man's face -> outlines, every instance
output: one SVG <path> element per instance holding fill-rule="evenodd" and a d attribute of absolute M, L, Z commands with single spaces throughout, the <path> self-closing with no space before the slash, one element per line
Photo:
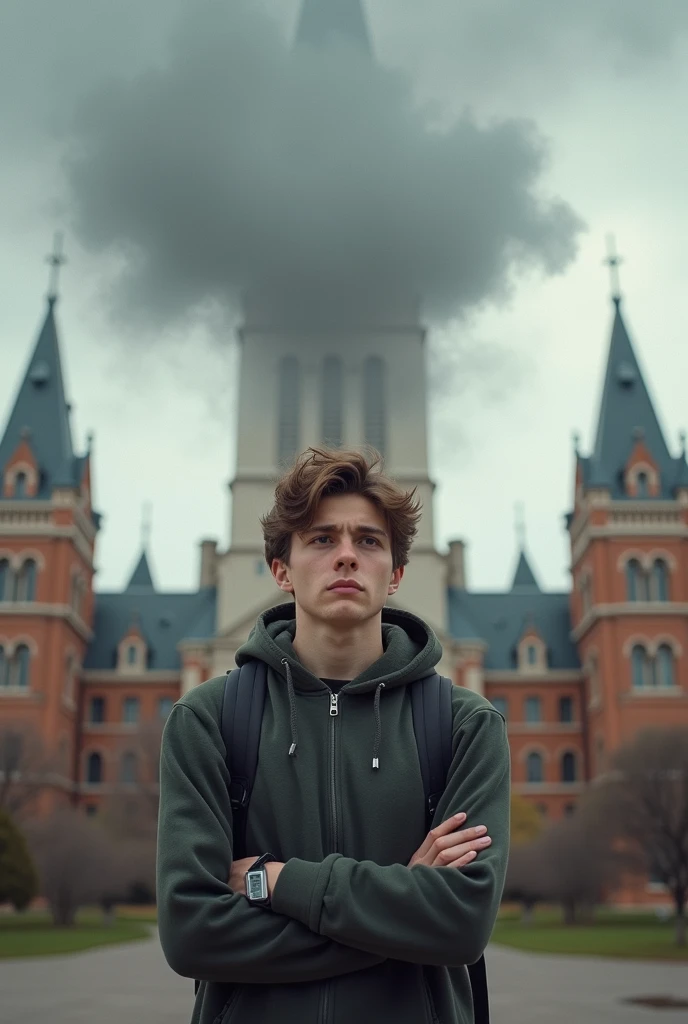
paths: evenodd
<path fill-rule="evenodd" d="M 282 591 L 294 594 L 298 610 L 314 619 L 345 625 L 359 623 L 378 615 L 389 596 L 397 592 L 404 568 L 393 570 L 391 543 L 385 518 L 373 502 L 359 494 L 328 496 L 320 502 L 311 528 L 303 534 L 292 535 L 289 564 L 274 560 L 271 570 Z"/>

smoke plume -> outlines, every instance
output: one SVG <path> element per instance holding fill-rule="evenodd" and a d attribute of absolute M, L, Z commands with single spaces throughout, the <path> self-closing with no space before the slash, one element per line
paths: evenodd
<path fill-rule="evenodd" d="M 547 195 L 541 184 L 548 150 L 531 123 L 513 120 L 480 125 L 468 111 L 447 127 L 440 111 L 418 107 L 407 78 L 380 66 L 349 45 L 318 50 L 287 45 L 272 21 L 243 0 L 232 3 L 189 3 L 156 66 L 98 88 L 78 110 L 70 133 L 67 173 L 74 223 L 89 250 L 113 256 L 118 267 L 111 300 L 118 315 L 161 326 L 211 303 L 236 312 L 245 293 L 258 292 L 297 317 L 303 309 L 325 315 L 388 310 L 401 296 L 422 298 L 426 317 L 441 323 L 506 292 L 516 272 L 533 267 L 547 274 L 562 272 L 574 255 L 581 223 L 564 201 Z"/>

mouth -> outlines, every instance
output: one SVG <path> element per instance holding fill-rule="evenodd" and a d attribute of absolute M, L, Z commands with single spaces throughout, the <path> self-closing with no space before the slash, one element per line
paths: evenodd
<path fill-rule="evenodd" d="M 355 580 L 339 580 L 332 584 L 327 588 L 329 592 L 341 594 L 354 594 L 362 592 L 363 588 Z"/>

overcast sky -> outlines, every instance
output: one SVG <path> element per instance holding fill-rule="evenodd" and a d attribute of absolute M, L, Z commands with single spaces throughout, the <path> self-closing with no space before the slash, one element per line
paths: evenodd
<path fill-rule="evenodd" d="M 626 320 L 673 452 L 686 416 L 688 314 L 680 297 L 688 274 L 685 122 L 688 97 L 688 5 L 681 0 L 578 0 L 367 0 L 368 17 L 383 74 L 369 84 L 375 99 L 360 122 L 341 122 L 382 182 L 390 179 L 389 152 L 400 158 L 389 200 L 394 222 L 366 214 L 366 247 L 390 245 L 407 255 L 404 238 L 416 231 L 418 251 L 387 268 L 389 281 L 410 280 L 424 289 L 433 345 L 431 464 L 437 483 L 437 543 L 462 535 L 469 543 L 469 581 L 476 588 L 500 588 L 508 582 L 515 560 L 514 505 L 525 504 L 529 554 L 544 587 L 567 587 L 568 550 L 562 515 L 570 508 L 573 464 L 571 435 L 579 430 L 584 451 L 591 446 L 611 323 L 605 239 L 613 231 L 625 261 L 621 275 Z M 299 1 L 118 0 L 5 0 L 0 7 L 0 391 L 0 420 L 4 421 L 44 313 L 47 269 L 42 262 L 57 228 L 65 231 L 69 263 L 63 272 L 58 317 L 77 448 L 95 431 L 95 502 L 105 518 L 97 555 L 99 589 L 122 587 L 138 555 L 142 504 L 153 503 L 152 566 L 162 589 L 184 589 L 197 583 L 197 541 L 208 535 L 227 542 L 237 354 L 231 340 L 234 296 L 249 275 L 274 273 L 274 267 L 235 259 L 257 236 L 249 218 L 220 217 L 214 235 L 200 199 L 214 199 L 210 175 L 178 221 L 170 213 L 219 119 L 227 126 L 210 166 L 246 153 L 243 164 L 226 164 L 237 187 L 229 198 L 246 209 L 242 182 L 255 182 L 255 204 L 275 198 L 274 180 L 260 174 L 261 145 L 274 144 L 290 171 L 284 189 L 303 178 L 289 151 L 287 130 L 307 132 L 309 122 L 289 121 L 288 99 L 312 93 L 316 75 L 321 123 L 326 124 L 348 65 L 310 63 L 288 72 L 284 116 L 276 118 L 260 86 L 281 73 Z M 375 187 L 346 166 L 340 196 L 348 223 L 355 222 L 356 187 Z M 321 223 L 330 195 L 315 179 L 286 195 L 291 209 L 309 193 Z M 352 233 L 339 245 L 340 268 L 359 265 Z M 296 270 L 311 274 L 308 234 L 303 231 Z M 233 102 L 233 82 L 252 74 L 250 96 Z M 224 57 L 217 30 L 225 18 L 232 29 Z M 209 241 L 200 259 L 193 238 L 202 229 Z M 424 132 L 436 133 L 426 153 Z"/>

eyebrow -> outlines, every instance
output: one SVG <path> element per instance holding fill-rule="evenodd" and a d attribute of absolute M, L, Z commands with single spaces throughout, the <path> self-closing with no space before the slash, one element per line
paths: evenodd
<path fill-rule="evenodd" d="M 334 524 L 326 524 L 313 526 L 304 531 L 304 535 L 316 533 L 342 533 L 342 528 Z M 365 534 L 381 536 L 387 538 L 388 536 L 387 532 L 383 529 L 375 526 L 362 525 L 355 528 L 354 532 L 358 534 Z"/>

